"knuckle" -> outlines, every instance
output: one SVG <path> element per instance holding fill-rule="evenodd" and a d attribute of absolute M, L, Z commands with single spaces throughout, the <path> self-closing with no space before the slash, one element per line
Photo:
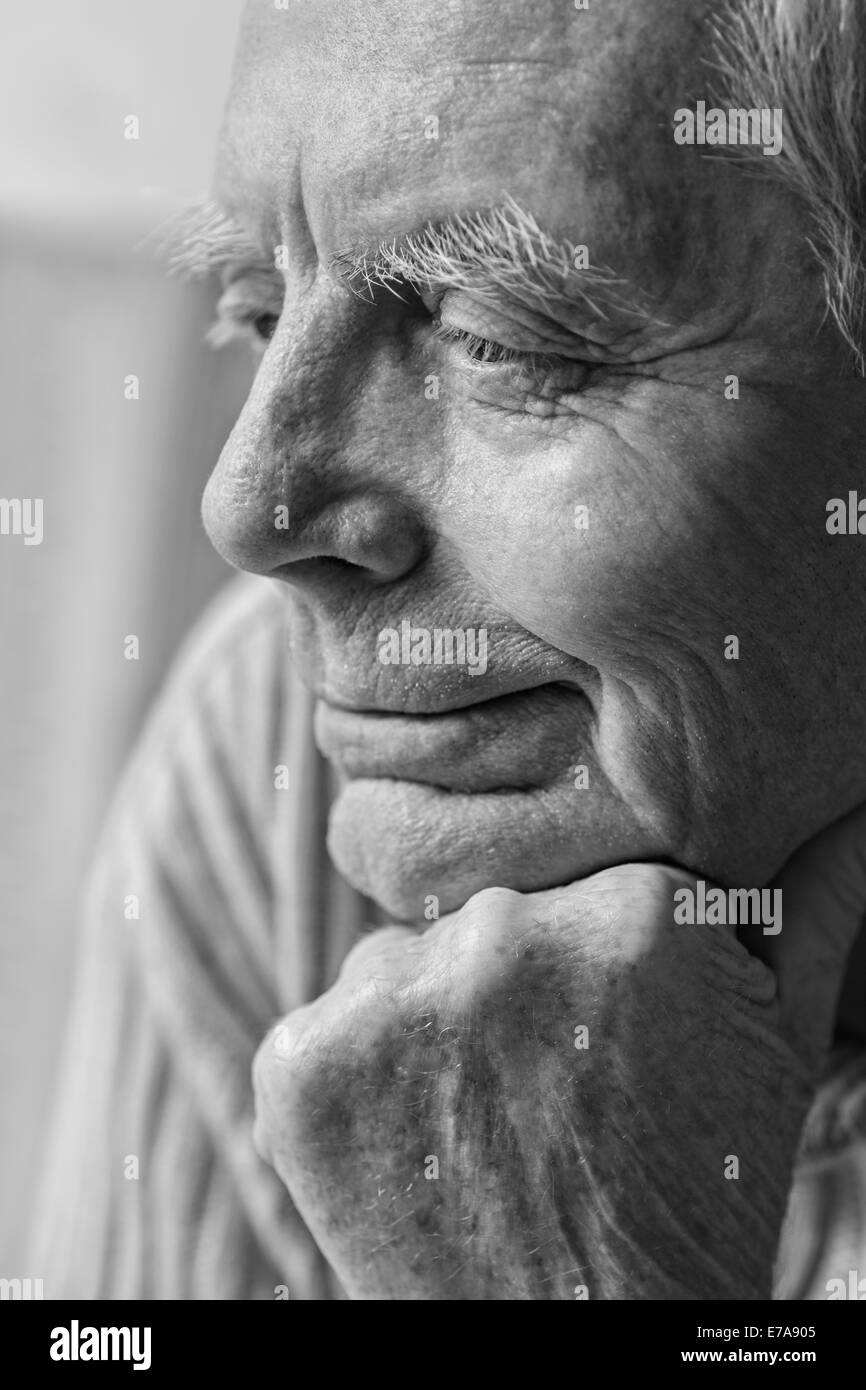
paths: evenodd
<path fill-rule="evenodd" d="M 511 940 L 515 930 L 524 917 L 523 907 L 526 901 L 524 896 L 510 889 L 498 887 L 490 887 L 482 890 L 471 897 L 452 920 L 452 935 L 459 941 L 461 961 L 474 955 L 473 948 L 480 950 L 483 958 L 486 949 L 497 950 L 502 942 Z"/>
<path fill-rule="evenodd" d="M 264 1097 L 268 1092 L 270 1084 L 270 1073 L 273 1063 L 273 1054 L 274 1046 L 273 1039 L 276 1029 L 271 1029 L 259 1045 L 254 1056 L 252 1067 L 252 1073 L 253 1085 L 256 1095 Z"/>
<path fill-rule="evenodd" d="M 270 1029 L 256 1051 L 252 1068 L 253 1086 L 256 1099 L 262 1113 L 278 1107 L 283 1108 L 292 1102 L 305 1087 L 316 1085 L 320 1059 L 320 1048 L 310 1028 L 305 1026 L 301 1019 L 289 1015 Z"/>
<path fill-rule="evenodd" d="M 598 878 L 608 881 L 612 889 L 636 904 L 644 906 L 673 904 L 673 891 L 684 879 L 683 873 L 663 864 L 655 862 L 639 862 L 621 865 L 607 870 Z"/>
<path fill-rule="evenodd" d="M 252 1136 L 254 1149 L 260 1158 L 266 1163 L 273 1166 L 273 1150 L 268 1126 L 257 1105 L 254 1120 Z"/>
<path fill-rule="evenodd" d="M 450 994 L 457 1012 L 476 1008 L 483 1002 L 494 1004 L 497 999 L 506 996 L 522 973 L 522 960 L 534 951 L 526 896 L 511 889 L 496 887 L 482 890 L 473 896 L 455 916 L 449 936 L 450 959 L 449 964 Z"/>
<path fill-rule="evenodd" d="M 486 916 L 512 915 L 524 899 L 524 895 L 507 887 L 493 886 L 480 890 L 467 900 L 459 915 Z"/>
<path fill-rule="evenodd" d="M 623 963 L 646 957 L 664 959 L 691 947 L 684 937 L 684 929 L 677 927 L 674 916 L 677 890 L 690 880 L 690 876 L 665 865 L 656 863 L 634 863 L 613 867 L 587 881 L 587 908 L 597 930 L 603 932 L 608 950 Z"/>
<path fill-rule="evenodd" d="M 366 976 L 383 982 L 390 978 L 399 978 L 407 942 L 415 939 L 415 934 L 404 927 L 391 926 L 381 928 L 362 937 L 346 955 L 340 967 L 338 979 L 342 981 Z"/>
<path fill-rule="evenodd" d="M 260 1156 L 274 1166 L 274 1155 L 295 1154 L 333 1128 L 332 1114 L 340 1099 L 349 1073 L 350 1050 L 341 1046 L 341 1041 L 326 1030 L 307 1028 L 290 1016 L 270 1030 L 258 1048 L 253 1061 L 254 1117 L 253 1142 Z"/>

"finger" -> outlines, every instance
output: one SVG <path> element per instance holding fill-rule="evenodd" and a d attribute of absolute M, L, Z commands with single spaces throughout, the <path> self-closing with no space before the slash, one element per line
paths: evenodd
<path fill-rule="evenodd" d="M 345 957 L 335 984 L 321 996 L 291 1011 L 271 1028 L 258 1048 L 253 1065 L 254 1089 L 259 1100 L 265 1098 L 273 1077 L 285 1063 L 292 1063 L 308 1041 L 309 1034 L 335 1014 L 344 1016 L 346 1012 L 346 990 L 362 983 L 387 984 L 405 974 L 406 949 L 419 938 L 409 929 L 395 926 L 380 929 L 363 937 Z"/>
<path fill-rule="evenodd" d="M 418 933 L 409 928 L 395 925 L 378 929 L 363 936 L 344 958 L 338 974 L 338 985 L 353 980 L 377 977 L 390 978 L 395 972 L 403 969 L 411 947 L 421 940 Z"/>
<path fill-rule="evenodd" d="M 757 932 L 743 935 L 745 944 L 771 967 L 777 977 L 783 1029 L 793 1038 L 797 1037 L 810 1049 L 824 1049 L 831 1041 L 841 987 L 848 959 L 866 914 L 866 804 L 836 822 L 797 850 L 772 885 L 781 890 L 782 925 L 776 937 Z"/>

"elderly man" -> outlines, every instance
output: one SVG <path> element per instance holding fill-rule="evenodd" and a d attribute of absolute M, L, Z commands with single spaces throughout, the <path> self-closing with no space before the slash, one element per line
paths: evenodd
<path fill-rule="evenodd" d="M 84 964 L 36 1262 L 49 1296 L 187 1298 L 633 1299 L 826 1298 L 866 1264 L 866 960 L 857 939 L 866 899 L 864 561 L 856 489 L 865 488 L 866 38 L 862 0 L 738 0 L 725 12 L 703 0 L 496 1 L 253 0 L 243 26 L 211 209 L 190 233 L 181 259 L 222 279 L 217 336 L 248 335 L 261 357 L 252 391 L 204 495 L 205 526 L 227 561 L 260 577 L 230 587 L 187 649 L 128 774 L 93 873 Z"/>

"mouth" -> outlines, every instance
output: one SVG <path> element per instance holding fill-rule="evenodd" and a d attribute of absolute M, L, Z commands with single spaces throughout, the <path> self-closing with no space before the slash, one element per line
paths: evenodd
<path fill-rule="evenodd" d="M 376 778 L 415 782 L 454 792 L 487 792 L 536 789 L 563 775 L 570 761 L 580 761 L 577 750 L 590 748 L 592 711 L 586 695 L 573 684 L 552 682 L 517 691 L 474 697 L 471 690 L 460 691 L 461 701 L 438 711 L 397 712 L 351 707 L 321 698 L 317 703 L 314 722 L 315 739 L 321 751 L 347 779 Z"/>
<path fill-rule="evenodd" d="M 394 685 L 393 690 L 378 688 L 374 699 L 368 701 L 363 697 L 346 697 L 338 693 L 316 691 L 320 702 L 335 710 L 353 714 L 377 716 L 409 716 L 413 718 L 430 718 L 444 716 L 478 706 L 493 704 L 517 695 L 530 694 L 538 690 L 567 683 L 553 679 L 528 685 L 515 676 L 513 684 L 503 684 L 501 678 L 482 677 L 474 679 L 464 678 L 456 672 L 440 671 L 435 690 L 430 688 L 430 683 L 422 679 L 404 681 Z"/>

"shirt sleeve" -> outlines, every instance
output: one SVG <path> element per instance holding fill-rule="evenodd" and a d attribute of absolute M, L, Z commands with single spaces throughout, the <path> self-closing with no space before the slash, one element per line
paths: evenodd
<path fill-rule="evenodd" d="M 251 1064 L 262 1035 L 291 1000 L 280 996 L 275 958 L 274 834 L 284 813 L 276 803 L 275 766 L 286 761 L 304 707 L 292 711 L 280 603 L 266 581 L 244 580 L 229 586 L 188 644 L 145 731 L 112 810 L 84 894 L 77 977 L 66 1044 L 58 1066 L 58 1104 L 49 1141 L 30 1259 L 49 1299 L 260 1299 L 339 1297 L 329 1271 L 280 1182 L 253 1150 Z"/>

